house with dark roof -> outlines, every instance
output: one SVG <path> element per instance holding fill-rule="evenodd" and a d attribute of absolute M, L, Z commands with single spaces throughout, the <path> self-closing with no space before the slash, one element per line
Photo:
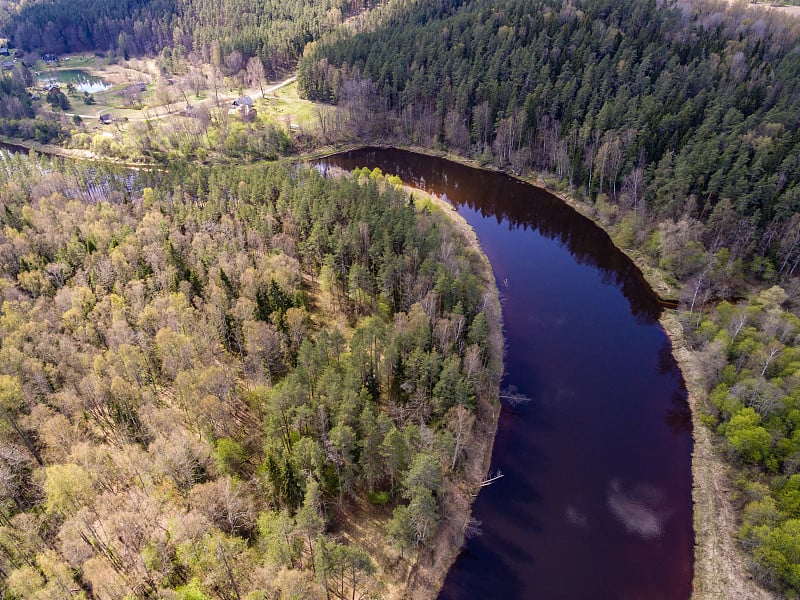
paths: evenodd
<path fill-rule="evenodd" d="M 232 106 L 236 108 L 246 106 L 251 107 L 255 104 L 252 98 L 248 96 L 242 96 L 233 101 Z"/>

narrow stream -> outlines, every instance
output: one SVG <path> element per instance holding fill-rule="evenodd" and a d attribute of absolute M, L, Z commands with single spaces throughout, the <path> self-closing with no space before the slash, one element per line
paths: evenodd
<path fill-rule="evenodd" d="M 657 321 L 661 309 L 657 299 L 636 268 L 612 243 L 603 231 L 549 193 L 506 176 L 404 151 L 367 148 L 327 158 L 319 163 L 350 169 L 361 167 L 378 168 L 424 190 L 446 197 L 474 228 L 494 269 L 503 304 L 507 351 L 505 386 L 514 386 L 533 401 L 502 412 L 491 463 L 506 476 L 480 492 L 472 514 L 482 522 L 483 534 L 469 541 L 448 575 L 440 599 L 453 599 L 688 599 L 691 589 L 693 540 L 690 459 L 692 447 L 691 423 L 684 384 L 671 354 L 670 342 Z"/>

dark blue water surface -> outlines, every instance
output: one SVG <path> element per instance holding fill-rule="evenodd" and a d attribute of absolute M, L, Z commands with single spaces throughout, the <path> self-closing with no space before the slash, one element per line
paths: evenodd
<path fill-rule="evenodd" d="M 440 596 L 443 600 L 476 598 L 607 599 L 686 599 L 690 596 L 692 575 L 691 424 L 682 378 L 671 355 L 670 342 L 657 321 L 660 309 L 657 299 L 633 264 L 614 247 L 604 232 L 549 193 L 509 177 L 403 151 L 367 148 L 324 159 L 323 163 L 345 168 L 376 167 L 426 191 L 445 196 L 473 227 L 492 264 L 502 299 L 507 351 L 504 386 L 515 386 L 533 401 L 523 406 L 503 408 L 491 463 L 506 476 L 480 492 L 472 514 L 482 522 L 483 535 L 469 541 L 450 572 Z"/>

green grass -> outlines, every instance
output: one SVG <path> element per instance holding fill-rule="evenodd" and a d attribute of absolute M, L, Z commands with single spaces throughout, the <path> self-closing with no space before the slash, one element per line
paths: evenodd
<path fill-rule="evenodd" d="M 106 58 L 97 57 L 90 55 L 71 55 L 60 57 L 59 63 L 46 63 L 39 59 L 34 63 L 33 70 L 38 71 L 65 69 L 101 69 L 108 64 Z"/>
<path fill-rule="evenodd" d="M 288 85 L 277 90 L 274 94 L 276 96 L 282 98 L 300 99 L 297 89 L 297 85 L 296 81 Z"/>
<path fill-rule="evenodd" d="M 99 68 L 106 65 L 107 62 L 104 58 L 96 57 L 92 55 L 71 55 L 68 61 L 61 59 L 61 67 L 78 68 Z"/>
<path fill-rule="evenodd" d="M 260 115 L 277 122 L 282 123 L 287 117 L 291 117 L 291 122 L 306 128 L 312 125 L 316 118 L 314 112 L 315 103 L 299 98 L 295 82 L 276 91 L 273 96 L 265 99 L 258 99 L 257 106 Z"/>

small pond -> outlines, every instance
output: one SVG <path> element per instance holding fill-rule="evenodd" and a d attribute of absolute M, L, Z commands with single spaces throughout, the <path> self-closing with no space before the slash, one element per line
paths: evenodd
<path fill-rule="evenodd" d="M 37 73 L 37 79 L 39 84 L 44 86 L 52 84 L 66 85 L 72 83 L 79 92 L 87 92 L 92 94 L 102 92 L 112 88 L 111 84 L 107 83 L 103 78 L 92 75 L 85 71 L 80 69 L 70 69 L 58 70 L 50 69 Z"/>

